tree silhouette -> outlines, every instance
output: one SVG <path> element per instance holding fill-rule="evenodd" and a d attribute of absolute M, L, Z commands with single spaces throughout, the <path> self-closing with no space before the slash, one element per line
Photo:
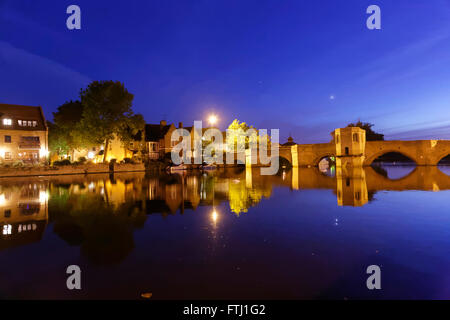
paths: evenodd
<path fill-rule="evenodd" d="M 356 123 L 351 123 L 346 127 L 358 127 L 365 130 L 366 132 L 366 141 L 380 141 L 384 140 L 384 134 L 377 133 L 371 128 L 375 125 L 374 124 L 361 122 L 360 120 Z"/>

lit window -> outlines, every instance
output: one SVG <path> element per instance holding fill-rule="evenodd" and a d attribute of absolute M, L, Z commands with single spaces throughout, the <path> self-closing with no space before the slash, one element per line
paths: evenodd
<path fill-rule="evenodd" d="M 33 127 L 36 127 L 37 125 L 37 121 L 32 121 Z"/>
<path fill-rule="evenodd" d="M 4 225 L 3 228 L 3 235 L 9 235 L 13 232 L 11 232 L 12 230 L 12 226 L 10 225 Z"/>
<path fill-rule="evenodd" d="M 5 152 L 5 160 L 11 160 L 11 152 Z"/>
<path fill-rule="evenodd" d="M 22 126 L 22 120 L 18 120 L 18 125 L 21 126 Z"/>
<path fill-rule="evenodd" d="M 7 118 L 3 119 L 3 124 L 6 125 L 12 125 L 12 120 L 10 119 L 5 119 Z"/>
<path fill-rule="evenodd" d="M 28 121 L 28 126 L 31 127 L 32 125 L 32 121 Z"/>

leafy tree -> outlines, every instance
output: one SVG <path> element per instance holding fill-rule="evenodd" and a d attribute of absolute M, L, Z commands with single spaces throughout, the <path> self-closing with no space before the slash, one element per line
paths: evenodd
<path fill-rule="evenodd" d="M 384 140 L 384 134 L 377 133 L 371 128 L 375 125 L 374 124 L 361 122 L 360 120 L 356 123 L 351 123 L 346 127 L 358 127 L 365 130 L 366 132 L 366 141 L 377 141 Z"/>
<path fill-rule="evenodd" d="M 96 145 L 105 144 L 104 151 L 104 161 L 106 160 L 110 142 L 116 134 L 121 139 L 127 140 L 129 136 L 125 129 L 128 128 L 132 132 L 142 125 L 143 120 L 142 116 L 134 115 L 131 107 L 134 96 L 126 90 L 123 84 L 117 81 L 92 81 L 85 90 L 81 90 L 80 94 L 81 102 L 83 106 L 82 118 L 79 124 L 79 128 L 78 132 L 82 132 L 85 142 L 89 144 Z"/>
<path fill-rule="evenodd" d="M 230 130 L 227 134 L 227 143 L 231 148 L 234 144 L 234 150 L 237 151 L 237 147 L 238 139 L 242 139 L 242 135 L 246 133 L 249 129 L 253 129 L 256 130 L 253 126 L 249 126 L 248 124 L 244 122 L 240 122 L 238 119 L 234 119 L 232 123 L 229 125 L 227 129 Z M 246 136 L 245 136 L 245 149 L 249 149 L 250 137 Z"/>
<path fill-rule="evenodd" d="M 122 142 L 125 148 L 129 150 L 136 150 L 141 153 L 144 151 L 145 147 L 142 143 L 145 139 L 145 121 L 142 115 L 136 114 L 125 120 L 116 133 Z M 139 147 L 133 146 L 133 149 L 130 144 L 137 141 L 139 142 Z"/>
<path fill-rule="evenodd" d="M 66 132 L 60 128 L 60 127 L 55 124 L 50 122 L 51 121 L 47 121 L 47 125 L 49 130 L 48 134 L 49 144 L 49 148 L 50 152 L 55 153 L 59 155 L 64 154 L 68 154 L 70 150 L 69 146 Z"/>
<path fill-rule="evenodd" d="M 234 150 L 237 150 L 237 145 L 238 137 L 249 130 L 252 129 L 256 131 L 256 141 L 258 144 L 261 139 L 262 138 L 267 139 L 268 143 L 268 147 L 270 147 L 270 138 L 268 135 L 262 136 L 260 136 L 258 130 L 251 125 L 250 126 L 246 123 L 245 122 L 241 122 L 237 119 L 236 119 L 229 125 L 228 130 L 233 130 L 229 140 L 231 141 L 227 141 L 227 143 L 230 147 L 233 143 L 234 145 Z M 249 144 L 252 140 L 251 141 L 251 137 L 246 136 L 245 139 L 245 148 L 247 149 L 249 148 Z"/>
<path fill-rule="evenodd" d="M 53 117 L 54 123 L 48 122 L 49 128 L 49 147 L 51 151 L 60 154 L 67 154 L 72 150 L 81 147 L 82 139 L 76 139 L 80 135 L 76 132 L 77 128 L 77 124 L 80 122 L 82 115 L 83 107 L 80 101 L 69 101 L 58 107 L 57 112 L 53 112 Z"/>

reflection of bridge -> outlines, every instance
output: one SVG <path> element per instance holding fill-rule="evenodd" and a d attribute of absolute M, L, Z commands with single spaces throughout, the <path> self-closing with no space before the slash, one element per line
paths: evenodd
<path fill-rule="evenodd" d="M 359 206 L 363 205 L 369 201 L 369 194 L 380 190 L 393 191 L 415 190 L 434 191 L 450 190 L 450 177 L 444 173 L 436 166 L 418 166 L 406 176 L 399 179 L 392 180 L 376 172 L 372 167 L 362 168 L 356 168 L 338 169 L 334 178 L 321 173 L 317 168 L 298 168 L 294 167 L 292 170 L 291 185 L 292 189 L 327 189 L 336 190 L 339 205 L 346 205 Z"/>
<path fill-rule="evenodd" d="M 377 158 L 385 154 L 393 152 L 399 153 L 409 158 L 418 165 L 437 165 L 440 160 L 450 154 L 450 140 L 429 140 L 407 141 L 366 141 L 365 136 L 365 131 L 357 127 L 349 128 L 336 129 L 332 134 L 333 138 L 330 143 L 314 144 L 298 144 L 290 146 L 280 146 L 279 153 L 280 157 L 286 158 L 293 166 L 317 166 L 321 159 L 332 156 L 336 157 L 338 166 L 344 166 L 348 165 L 357 166 L 368 166 Z"/>

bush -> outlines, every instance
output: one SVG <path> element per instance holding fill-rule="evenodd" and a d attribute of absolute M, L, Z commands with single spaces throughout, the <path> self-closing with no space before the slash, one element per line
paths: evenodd
<path fill-rule="evenodd" d="M 81 164 L 85 163 L 87 160 L 85 157 L 80 157 L 77 162 Z"/>
<path fill-rule="evenodd" d="M 19 160 L 16 161 L 12 163 L 12 167 L 16 168 L 23 167 L 24 165 L 23 161 Z"/>
<path fill-rule="evenodd" d="M 59 161 L 55 161 L 54 160 L 53 165 L 58 166 L 62 166 L 69 165 L 71 164 L 70 160 L 66 159 Z"/>
<path fill-rule="evenodd" d="M 127 164 L 131 164 L 135 162 L 130 158 L 124 158 L 122 162 L 123 163 Z"/>

